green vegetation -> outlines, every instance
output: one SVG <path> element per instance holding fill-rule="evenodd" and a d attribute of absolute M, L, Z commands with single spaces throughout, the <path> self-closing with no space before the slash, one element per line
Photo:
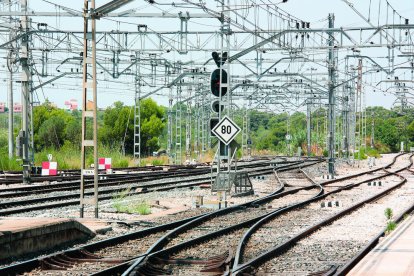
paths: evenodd
<path fill-rule="evenodd" d="M 47 154 L 51 153 L 58 162 L 60 169 L 80 168 L 81 115 L 80 111 L 70 112 L 54 107 L 47 101 L 41 105 L 34 108 L 34 115 L 35 165 L 47 160 Z M 307 154 L 306 135 L 306 115 L 301 112 L 272 114 L 274 113 L 251 110 L 250 115 L 250 135 L 254 154 L 295 154 L 298 148 L 302 149 L 303 154 Z M 406 110 L 403 114 L 396 110 L 390 110 L 380 107 L 368 107 L 366 111 L 367 138 L 365 147 L 361 147 L 355 157 L 365 159 L 369 156 L 378 157 L 383 153 L 395 152 L 400 150 L 400 142 L 403 141 L 407 148 L 414 145 L 414 110 Z M 135 165 L 133 158 L 133 144 L 134 110 L 133 106 L 127 106 L 120 102 L 115 102 L 112 106 L 98 112 L 99 157 L 111 157 L 113 167 L 126 167 Z M 143 158 L 140 165 L 164 165 L 168 160 L 165 156 L 158 158 L 151 158 L 152 152 L 167 148 L 167 130 L 166 126 L 167 116 L 166 108 L 158 105 L 151 99 L 143 99 L 141 103 L 141 151 Z M 311 124 L 312 134 L 311 156 L 327 156 L 326 145 L 326 107 L 320 107 L 312 112 Z M 17 170 L 21 168 L 18 160 L 14 159 L 9 160 L 7 155 L 7 114 L 0 114 L 0 170 Z M 182 144 L 185 145 L 185 123 L 187 108 L 186 104 L 176 104 L 173 108 L 173 115 L 179 107 L 182 112 L 181 128 L 182 132 Z M 234 111 L 234 119 L 239 126 L 243 126 L 244 109 Z M 196 110 L 192 108 L 192 137 L 196 137 L 195 127 Z M 337 146 L 336 151 L 342 155 L 340 147 L 343 137 L 337 131 L 336 141 Z M 238 146 L 237 157 L 241 156 L 241 145 L 242 135 L 237 135 L 236 140 Z M 15 114 L 15 137 L 17 134 L 21 115 Z M 375 143 L 371 149 L 370 137 L 372 125 L 374 127 Z M 92 164 L 92 152 L 87 152 L 87 165 Z M 338 114 L 337 121 L 337 129 L 341 129 L 342 117 Z M 87 125 L 86 137 L 91 138 L 91 124 Z M 207 161 L 215 151 L 211 150 L 202 161 Z M 287 133 L 292 139 L 287 140 Z"/>
<path fill-rule="evenodd" d="M 151 208 L 149 204 L 147 202 L 134 200 L 134 198 L 128 195 L 130 191 L 130 188 L 129 188 L 119 192 L 113 196 L 112 207 L 119 213 L 124 213 L 135 214 L 146 215 L 151 214 Z"/>
<path fill-rule="evenodd" d="M 135 214 L 146 215 L 151 214 L 151 208 L 149 204 L 144 201 L 140 202 L 138 202 L 130 204 L 127 212 L 130 213 Z"/>
<path fill-rule="evenodd" d="M 69 169 L 80 168 L 81 118 L 81 111 L 75 111 L 71 112 L 56 108 L 47 101 L 45 103 L 34 108 L 33 122 L 34 128 L 35 164 L 40 166 L 42 161 L 47 161 L 47 155 L 51 153 L 59 165 L 59 169 Z M 134 120 L 133 107 L 124 106 L 121 102 L 116 102 L 113 106 L 98 112 L 99 157 L 112 158 L 112 167 L 126 167 L 135 165 L 133 159 L 133 132 Z M 159 148 L 159 140 L 165 127 L 165 109 L 157 104 L 151 99 L 141 100 L 141 118 L 143 134 L 141 138 L 142 152 L 148 155 Z M 0 170 L 21 170 L 20 162 L 14 158 L 8 159 L 7 114 L 0 114 Z M 147 163 L 161 165 L 167 161 L 163 158 L 146 160 L 145 157 L 142 162 L 145 166 Z M 20 114 L 16 114 L 14 135 L 16 138 L 20 124 Z M 93 153 L 88 151 L 86 161 L 88 166 L 93 163 Z M 92 124 L 88 124 L 86 136 L 91 138 L 92 130 Z"/>
<path fill-rule="evenodd" d="M 379 158 L 380 156 L 380 154 L 378 150 L 374 148 L 366 147 L 361 147 L 357 153 L 354 153 L 354 158 L 357 159 L 366 159 L 369 157 L 374 157 Z"/>
<path fill-rule="evenodd" d="M 393 214 L 393 210 L 390 208 L 386 208 L 384 212 L 384 214 L 387 220 L 386 233 L 388 234 L 394 230 L 395 230 L 396 226 L 397 226 L 395 222 L 393 220 L 392 222 Z"/>
<path fill-rule="evenodd" d="M 388 223 L 387 221 L 386 231 L 388 234 L 392 232 L 394 229 L 395 231 L 395 229 L 397 225 L 395 222 L 391 221 L 389 221 Z"/>
<path fill-rule="evenodd" d="M 386 218 L 388 221 L 392 219 L 393 216 L 393 212 L 391 208 L 386 208 L 384 212 L 384 214 Z"/>

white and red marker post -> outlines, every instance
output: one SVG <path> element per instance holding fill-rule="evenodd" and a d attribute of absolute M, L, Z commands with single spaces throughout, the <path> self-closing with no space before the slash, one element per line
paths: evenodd
<path fill-rule="evenodd" d="M 42 170 L 41 175 L 44 176 L 56 176 L 57 174 L 57 162 L 42 162 Z"/>

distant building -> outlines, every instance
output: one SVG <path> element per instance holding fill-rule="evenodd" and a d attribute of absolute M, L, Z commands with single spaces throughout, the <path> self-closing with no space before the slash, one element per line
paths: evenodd
<path fill-rule="evenodd" d="M 1 102 L 0 103 L 0 113 L 4 113 L 5 111 L 5 103 Z"/>
<path fill-rule="evenodd" d="M 87 102 L 86 109 L 92 111 L 94 110 L 94 102 L 89 100 Z"/>
<path fill-rule="evenodd" d="M 76 99 L 72 99 L 68 101 L 65 101 L 65 106 L 67 110 L 72 111 L 73 111 L 78 109 L 78 103 Z"/>
<path fill-rule="evenodd" d="M 22 105 L 19 103 L 14 103 L 13 108 L 13 112 L 16 113 L 21 113 L 22 111 Z"/>

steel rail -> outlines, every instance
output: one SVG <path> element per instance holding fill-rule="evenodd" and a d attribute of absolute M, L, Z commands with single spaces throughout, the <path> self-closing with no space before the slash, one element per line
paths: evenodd
<path fill-rule="evenodd" d="M 122 183 L 134 183 L 138 181 L 143 182 L 155 181 L 161 179 L 170 178 L 187 177 L 201 175 L 211 173 L 211 168 L 196 171 L 172 172 L 169 174 L 163 174 L 159 173 L 155 174 L 152 173 L 147 175 L 138 174 L 130 175 L 124 175 L 118 178 L 114 178 L 105 175 L 102 177 L 109 177 L 106 179 L 100 179 L 100 187 L 119 185 L 122 180 Z M 6 198 L 23 196 L 30 195 L 34 193 L 38 194 L 41 193 L 60 191 L 74 190 L 79 189 L 79 180 L 72 182 L 51 184 L 47 185 L 29 186 L 12 188 L 4 189 L 0 190 L 0 198 Z M 254 164 L 256 165 L 248 164 L 250 165 L 241 166 L 241 168 L 256 168 L 267 164 Z M 133 188 L 143 188 L 150 187 L 155 184 L 136 184 Z M 88 184 L 87 187 L 93 187 L 93 184 Z"/>
<path fill-rule="evenodd" d="M 192 222 L 190 222 L 176 229 L 177 232 L 170 232 L 155 243 L 153 250 L 148 250 L 146 254 L 137 258 L 133 264 L 128 267 L 122 275 L 127 275 L 134 274 L 133 271 L 137 268 L 144 264 L 144 261 L 148 261 L 152 258 L 159 258 L 163 256 L 167 256 L 184 248 L 192 246 L 231 232 L 238 229 L 249 226 L 267 215 L 265 214 L 251 219 L 207 234 L 194 239 L 189 240 L 165 249 L 159 249 L 171 239 L 190 228 L 193 227 Z M 286 195 L 295 193 L 300 190 L 307 190 L 315 187 L 315 185 L 311 185 L 307 187 L 302 187 L 276 194 L 272 194 L 255 201 L 251 202 L 249 207 L 253 207 Z M 124 269 L 127 264 L 123 264 L 113 269 L 94 274 L 95 275 L 103 275 L 114 272 L 118 273 Z M 275 176 L 279 183 L 281 183 L 276 171 L 284 171 L 291 170 L 292 168 L 281 168 L 275 171 Z M 197 219 L 200 222 L 210 218 L 206 215 L 205 217 L 201 217 Z M 317 195 L 323 194 L 323 189 L 320 185 L 320 189 Z M 300 166 L 294 169 L 299 169 L 306 166 Z M 153 252 L 158 249 L 160 251 Z"/>
<path fill-rule="evenodd" d="M 241 228 L 246 227 L 256 222 L 267 215 L 263 215 L 238 224 L 229 226 L 220 230 L 195 238 L 165 249 L 151 253 L 146 252 L 129 261 L 99 272 L 92 275 L 118 275 L 124 272 L 123 275 L 134 274 L 129 272 L 135 270 L 131 267 L 137 267 L 144 264 L 151 258 L 155 259 L 161 256 L 166 256 L 185 248 L 187 248 L 225 234 Z M 252 201 L 252 206 L 256 206 L 263 202 L 267 202 L 272 199 L 285 195 L 294 193 L 300 190 L 305 190 L 314 188 L 314 186 L 310 186 L 306 187 L 302 187 L 290 190 L 291 191 L 282 192 L 273 198 L 269 198 L 269 196 L 264 197 L 261 199 L 256 200 L 256 205 Z M 379 168 L 332 180 L 324 181 L 323 186 L 334 182 L 346 180 L 351 178 L 380 170 L 383 168 Z M 299 167 L 295 168 L 281 168 L 277 171 L 284 171 L 301 168 Z M 134 264 L 140 261 L 140 265 Z M 275 176 L 278 178 L 276 173 Z"/>
<path fill-rule="evenodd" d="M 370 242 L 364 247 L 350 260 L 342 266 L 329 273 L 325 274 L 327 275 L 325 276 L 336 275 L 340 276 L 345 275 L 353 269 L 358 263 L 360 261 L 379 243 L 381 238 L 385 236 L 387 231 L 387 227 L 384 227 L 377 236 L 370 240 Z M 413 212 L 414 210 L 414 204 L 411 205 L 411 206 L 406 209 L 394 220 L 392 220 L 396 223 L 399 223 L 404 220 L 405 216 Z M 412 173 L 414 173 L 414 171 L 413 171 L 409 169 L 406 169 Z"/>
<path fill-rule="evenodd" d="M 106 270 L 93 274 L 94 276 L 101 275 L 111 275 L 123 273 L 122 275 L 134 275 L 134 271 L 140 267 L 141 267 L 151 259 L 149 258 L 156 258 L 160 256 L 170 255 L 175 252 L 184 248 L 190 247 L 221 235 L 223 235 L 233 231 L 252 224 L 267 216 L 268 215 L 263 215 L 241 223 L 234 225 L 228 227 L 215 232 L 209 233 L 203 236 L 176 245 L 172 247 L 168 248 L 155 252 L 138 256 L 135 260 L 127 262 Z M 384 169 L 382 168 L 377 168 L 352 175 L 336 179 L 326 181 L 321 185 L 328 185 L 328 184 L 353 178 L 369 173 L 375 172 Z M 310 186 L 306 187 L 303 187 L 291 190 L 290 191 L 281 193 L 280 195 L 287 193 L 292 193 L 296 192 L 300 190 L 313 188 L 315 186 Z M 392 165 L 401 154 L 397 155 L 399 156 L 394 157 L 392 162 L 388 166 Z M 265 198 L 259 200 L 267 201 L 268 197 L 263 197 Z M 281 208 L 277 210 L 284 209 Z M 376 179 L 376 177 L 372 179 Z M 382 176 L 378 177 L 381 178 Z"/>
<path fill-rule="evenodd" d="M 32 270 L 40 266 L 41 260 L 59 254 L 66 253 L 70 254 L 79 250 L 85 249 L 91 251 L 96 250 L 130 240 L 139 238 L 144 237 L 147 235 L 156 233 L 176 228 L 177 227 L 192 220 L 199 218 L 204 215 L 199 215 L 193 217 L 158 226 L 142 230 L 132 233 L 100 241 L 77 248 L 56 253 L 40 258 L 36 258 L 28 261 L 6 267 L 0 269 L 0 275 L 14 275 Z M 292 164 L 288 164 L 280 169 L 289 169 L 286 167 L 292 166 Z M 283 187 L 274 192 L 276 193 L 283 190 Z"/>
<path fill-rule="evenodd" d="M 70 199 L 79 197 L 79 194 L 68 194 L 70 195 L 65 195 L 42 198 L 38 198 L 25 200 L 0 203 L 0 216 L 5 216 L 24 212 L 61 207 L 81 204 L 79 199 L 64 201 Z M 204 184 L 210 184 L 211 178 L 212 177 L 208 176 L 194 180 L 191 179 L 187 180 L 178 180 L 167 183 L 147 184 L 145 189 L 138 191 L 129 193 L 129 195 L 134 195 L 147 193 L 155 191 L 166 191 L 179 188 L 185 188 L 197 186 Z M 117 188 L 115 189 L 99 191 L 99 200 L 107 200 L 112 199 L 114 193 L 124 191 L 126 188 Z M 264 168 L 250 173 L 251 176 L 258 175 L 262 175 L 272 173 L 272 168 Z M 43 202 L 47 202 L 46 204 L 24 207 L 25 206 Z M 84 195 L 92 195 L 94 192 L 88 192 Z M 131 186 L 131 189 L 139 188 L 139 186 Z M 9 207 L 21 207 L 12 209 Z M 56 202 L 49 203 L 51 200 Z M 166 184 L 170 184 L 167 187 Z M 184 184 L 177 184 L 182 183 Z"/>
<path fill-rule="evenodd" d="M 68 171 L 63 173 L 63 175 L 51 176 L 32 176 L 32 183 L 41 183 L 45 181 L 56 181 L 60 182 L 65 181 L 75 181 L 80 182 L 80 174 L 77 170 L 75 175 L 71 175 L 65 176 L 65 174 L 74 174 Z M 176 173 L 185 173 L 191 171 L 203 171 L 210 170 L 210 167 L 206 167 L 196 168 L 194 166 L 190 166 L 184 167 L 176 166 L 178 167 L 168 167 L 169 171 L 159 171 L 163 169 L 157 167 L 156 171 L 161 175 L 166 175 L 164 176 L 172 175 Z M 22 175 L 10 176 L 5 175 L 4 178 L 0 178 L 0 184 L 10 185 L 11 184 L 20 184 Z M 140 169 L 131 169 L 126 171 L 128 172 L 125 174 L 105 174 L 101 175 L 106 177 L 111 178 L 129 177 L 132 175 L 128 173 L 130 172 L 143 171 Z M 137 176 L 148 177 L 153 175 L 154 170 L 143 172 L 135 175 Z M 256 163 L 250 163 L 240 164 L 241 167 L 245 167 L 254 166 L 260 163 L 258 162 Z M 30 187 L 36 188 L 36 186 L 25 186 L 27 187 L 14 188 L 17 189 L 27 189 Z M 93 180 L 93 176 L 84 176 L 89 180 Z M 263 164 L 269 162 L 268 160 L 264 160 Z M 12 188 L 8 190 L 13 190 Z"/>
<path fill-rule="evenodd" d="M 251 236 L 264 224 L 276 216 L 286 212 L 294 208 L 289 207 L 273 212 L 255 224 L 248 230 L 240 241 L 236 253 L 236 255 L 232 270 L 232 275 L 238 275 L 242 273 L 245 273 L 262 264 L 268 260 L 280 254 L 295 244 L 301 239 L 309 235 L 322 227 L 347 214 L 352 211 L 353 211 L 367 203 L 382 197 L 394 190 L 400 187 L 408 180 L 397 174 L 402 171 L 403 171 L 412 166 L 413 162 L 412 157 L 413 155 L 410 156 L 410 164 L 407 166 L 392 172 L 385 169 L 395 164 L 397 158 L 404 154 L 400 154 L 395 156 L 392 163 L 379 169 L 386 171 L 386 174 L 379 176 L 353 184 L 347 185 L 330 192 L 322 195 L 315 199 L 309 201 L 308 203 L 322 199 L 332 194 L 337 193 L 343 190 L 351 189 L 364 183 L 393 175 L 397 175 L 402 178 L 401 182 L 382 192 L 358 203 L 306 229 L 282 244 L 271 248 L 260 255 L 244 263 L 240 263 L 243 250 Z M 296 208 L 301 206 L 295 206 Z"/>

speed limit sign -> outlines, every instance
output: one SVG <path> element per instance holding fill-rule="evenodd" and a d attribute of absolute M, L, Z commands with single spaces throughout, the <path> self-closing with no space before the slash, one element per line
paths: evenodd
<path fill-rule="evenodd" d="M 237 135 L 241 130 L 231 119 L 226 116 L 224 116 L 220 122 L 214 127 L 212 131 L 224 144 L 228 145 Z"/>

